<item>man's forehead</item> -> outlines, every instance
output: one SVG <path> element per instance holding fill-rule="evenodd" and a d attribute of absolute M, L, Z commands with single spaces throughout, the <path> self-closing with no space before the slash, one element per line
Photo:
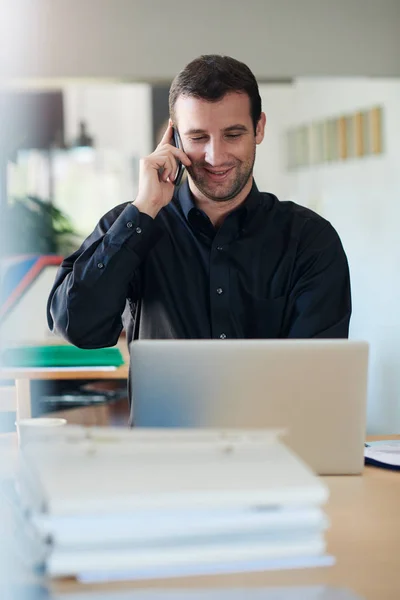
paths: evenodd
<path fill-rule="evenodd" d="M 222 129 L 232 126 L 234 124 L 240 124 L 247 126 L 251 124 L 250 101 L 248 94 L 233 92 L 216 101 L 209 101 L 204 99 L 191 96 L 179 96 L 175 105 L 175 117 L 180 129 L 203 129 L 208 128 L 212 125 Z"/>

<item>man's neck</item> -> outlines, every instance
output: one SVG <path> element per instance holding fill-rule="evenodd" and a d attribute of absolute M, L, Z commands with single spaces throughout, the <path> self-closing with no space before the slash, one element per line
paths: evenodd
<path fill-rule="evenodd" d="M 193 197 L 196 207 L 204 212 L 209 218 L 213 225 L 217 228 L 221 226 L 227 215 L 234 211 L 236 209 L 245 201 L 251 190 L 253 182 L 252 176 L 239 194 L 230 200 L 218 202 L 210 199 L 200 192 L 189 176 L 188 181 L 189 187 Z"/>

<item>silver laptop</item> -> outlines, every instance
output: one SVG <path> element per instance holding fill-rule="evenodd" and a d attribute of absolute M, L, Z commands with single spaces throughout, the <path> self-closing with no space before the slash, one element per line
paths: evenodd
<path fill-rule="evenodd" d="M 358 474 L 363 469 L 365 437 L 368 359 L 368 343 L 345 340 L 145 340 L 131 343 L 131 353 L 133 418 L 136 426 L 151 427 L 275 428 L 287 430 L 282 439 L 319 474 Z"/>

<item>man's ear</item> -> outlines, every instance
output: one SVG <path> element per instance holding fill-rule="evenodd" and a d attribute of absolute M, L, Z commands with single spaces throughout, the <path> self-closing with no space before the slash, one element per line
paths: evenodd
<path fill-rule="evenodd" d="M 256 140 L 256 144 L 260 144 L 263 141 L 266 123 L 266 116 L 264 112 L 262 112 L 258 121 L 256 129 L 256 134 L 255 136 Z"/>

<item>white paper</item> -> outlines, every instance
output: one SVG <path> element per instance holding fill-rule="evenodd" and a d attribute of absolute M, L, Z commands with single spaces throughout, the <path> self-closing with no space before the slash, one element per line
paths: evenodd
<path fill-rule="evenodd" d="M 215 562 L 211 565 L 198 563 L 194 565 L 184 565 L 144 569 L 117 571 L 110 571 L 104 570 L 95 572 L 91 571 L 82 572 L 78 576 L 78 580 L 83 583 L 89 583 L 115 581 L 149 579 L 160 579 L 170 577 L 180 577 L 229 573 L 251 572 L 277 570 L 298 569 L 333 566 L 336 563 L 334 557 L 327 555 L 321 555 L 323 556 L 295 557 L 276 559 L 268 559 L 237 562 Z"/>
<path fill-rule="evenodd" d="M 192 511 L 188 510 L 170 511 L 146 511 L 117 514 L 110 514 L 98 516 L 89 514 L 76 515 L 69 517 L 53 517 L 49 515 L 41 515 L 33 516 L 33 523 L 44 538 L 51 536 L 53 544 L 59 547 L 78 547 L 82 545 L 89 546 L 130 543 L 151 542 L 158 543 L 171 539 L 177 540 L 191 536 L 198 536 L 201 540 L 211 535 L 246 534 L 257 533 L 284 535 L 293 534 L 297 531 L 323 531 L 328 525 L 328 521 L 322 510 L 317 508 L 282 509 L 274 506 L 271 510 L 218 510 Z"/>
<path fill-rule="evenodd" d="M 365 448 L 364 452 L 364 456 L 371 459 L 390 465 L 400 467 L 400 440 L 392 440 L 394 441 L 382 442 L 377 442 Z"/>
<path fill-rule="evenodd" d="M 322 586 L 293 586 L 289 587 L 247 588 L 192 589 L 142 590 L 135 590 L 116 592 L 89 592 L 55 595 L 54 600 L 99 600 L 363 600 L 348 590 Z"/>
<path fill-rule="evenodd" d="M 157 572 L 164 569 L 196 569 L 199 564 L 213 572 L 214 566 L 220 563 L 231 565 L 273 560 L 319 556 L 325 552 L 325 543 L 322 535 L 305 535 L 296 539 L 278 540 L 271 542 L 260 540 L 252 541 L 239 539 L 234 542 L 225 538 L 218 541 L 208 543 L 174 544 L 164 547 L 153 548 L 133 547 L 106 548 L 96 551 L 92 550 L 64 551 L 54 548 L 47 560 L 47 571 L 49 575 L 54 577 L 76 575 L 81 572 L 130 570 L 134 572 L 149 571 Z"/>
<path fill-rule="evenodd" d="M 326 484 L 315 476 L 308 467 L 280 443 L 267 444 L 257 443 L 215 443 L 208 440 L 194 445 L 180 445 L 178 435 L 174 444 L 152 443 L 145 444 L 88 442 L 67 443 L 52 441 L 50 453 L 47 443 L 30 446 L 28 455 L 24 457 L 28 467 L 35 472 L 49 512 L 54 515 L 70 514 L 123 512 L 128 510 L 205 509 L 228 509 L 275 506 L 319 506 L 327 500 L 329 493 Z"/>

